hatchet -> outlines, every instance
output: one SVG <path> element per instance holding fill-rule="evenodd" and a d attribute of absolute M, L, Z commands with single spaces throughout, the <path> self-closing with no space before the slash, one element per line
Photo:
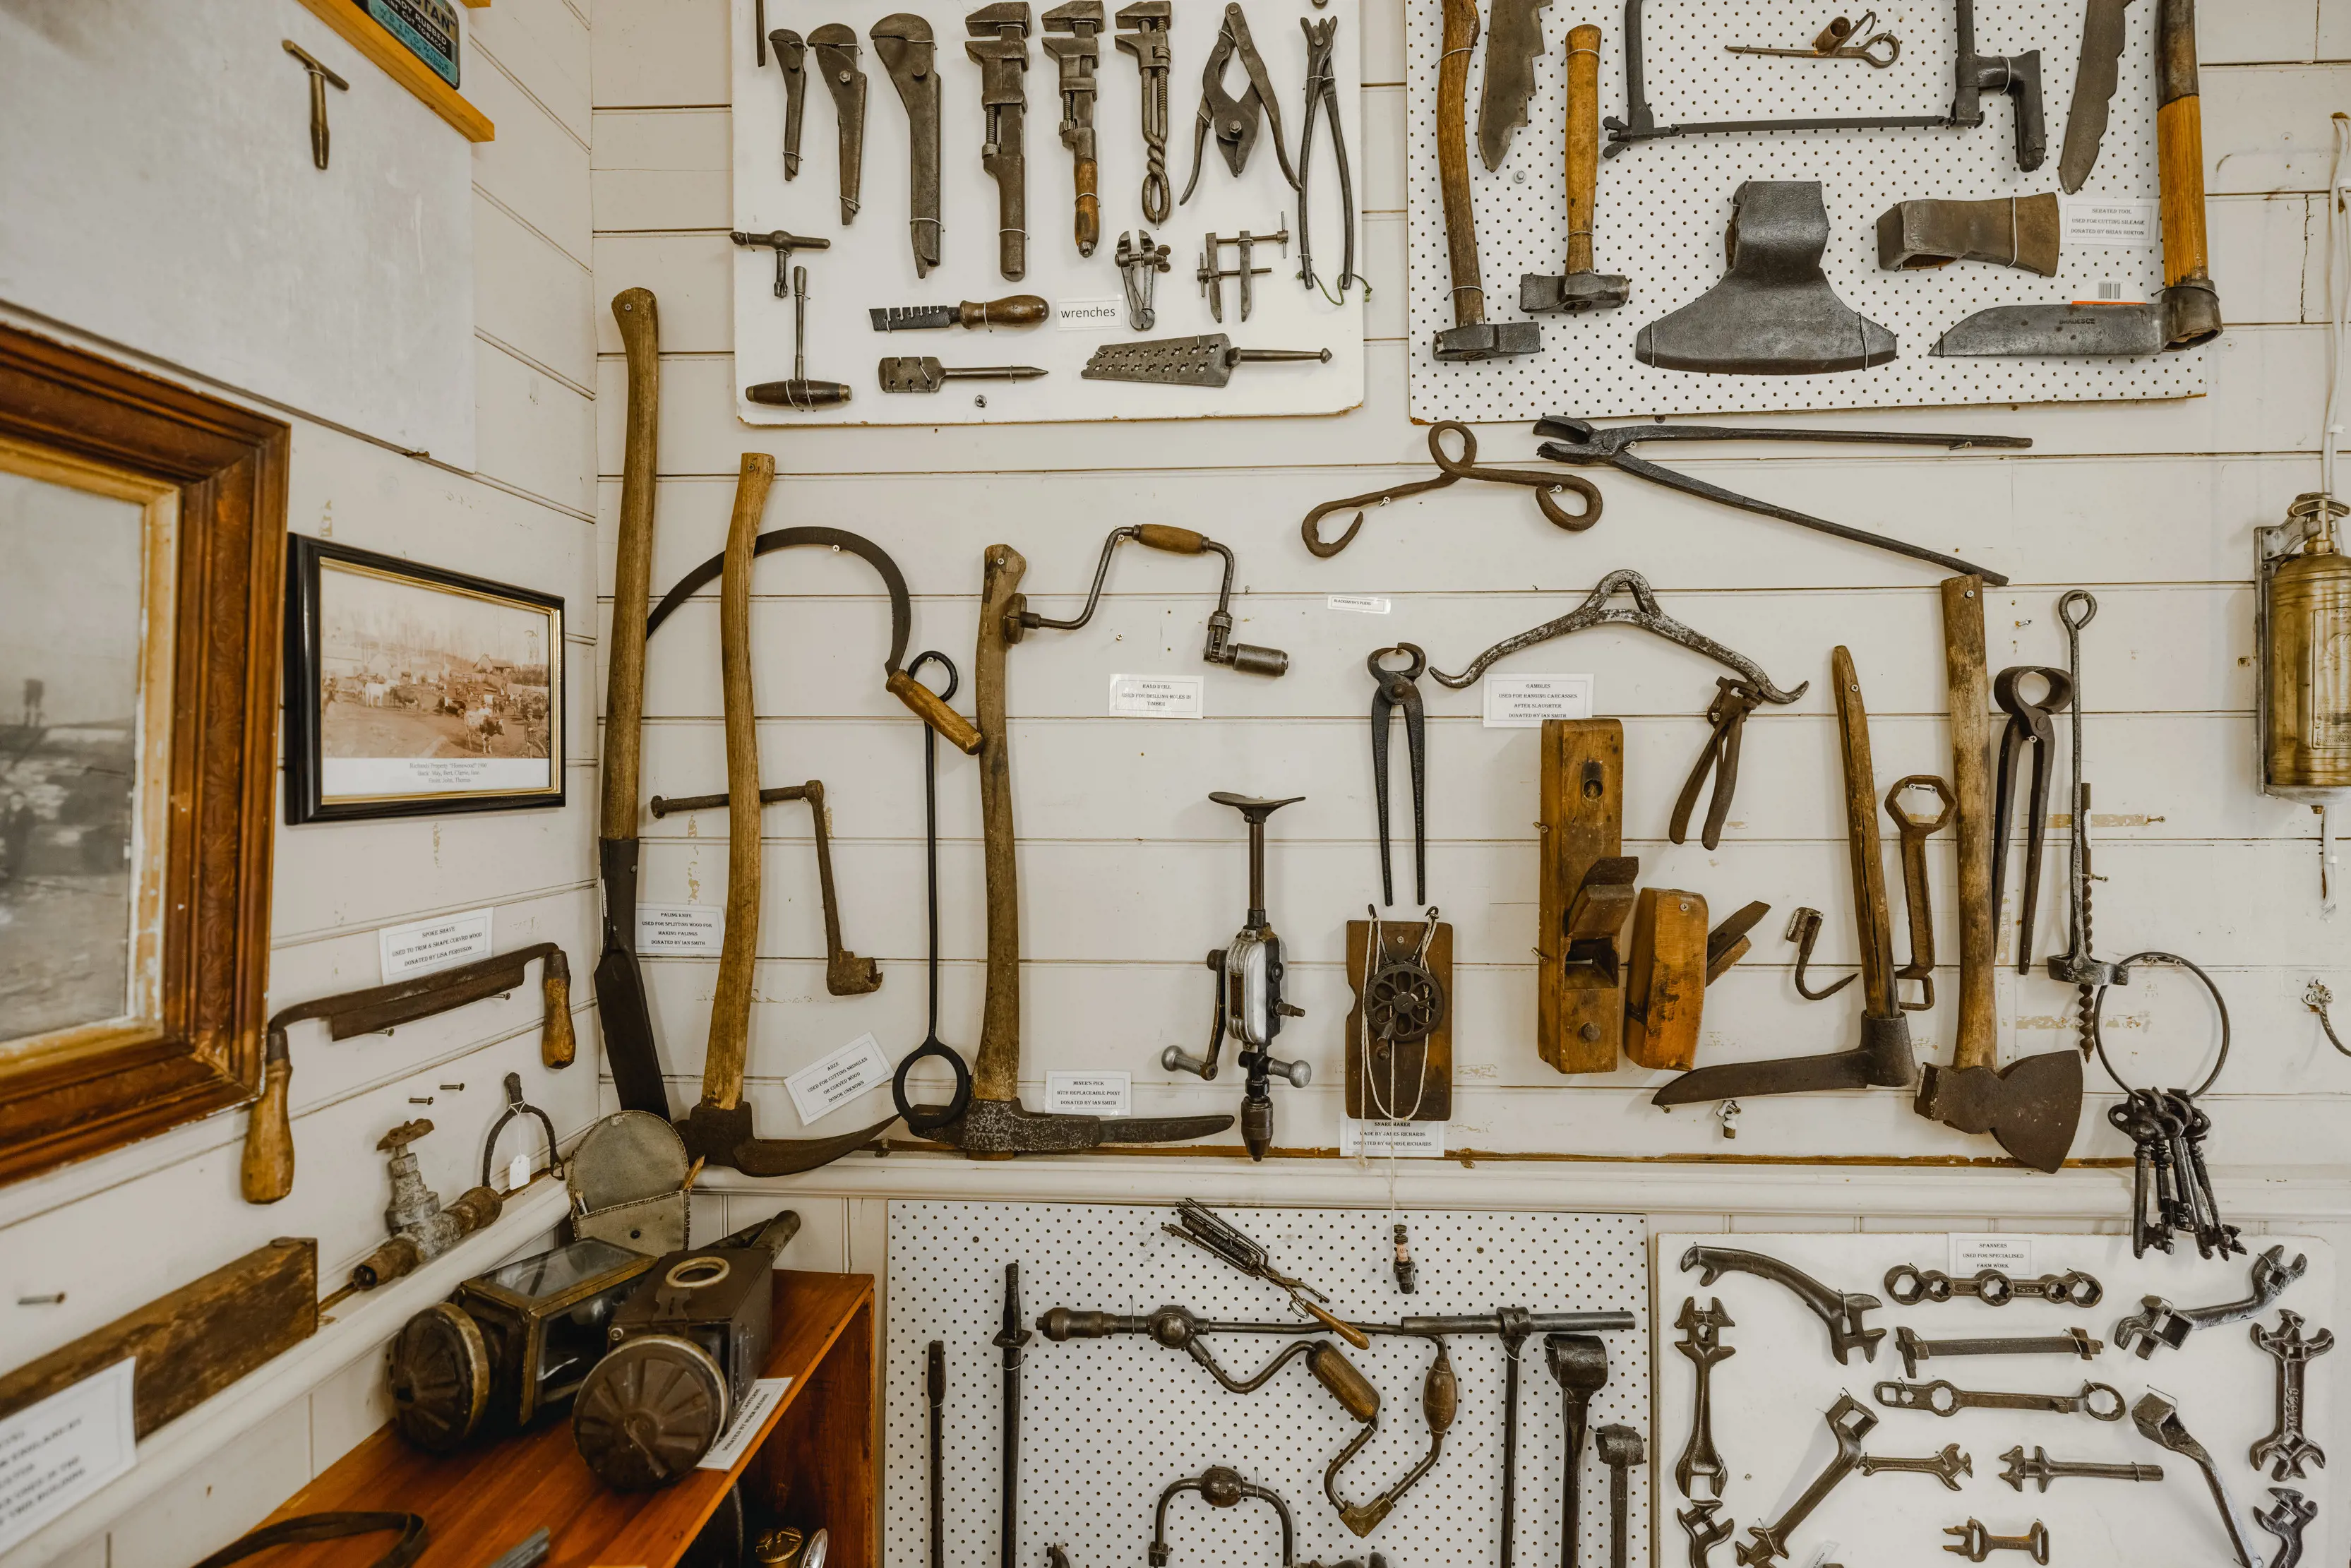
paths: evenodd
<path fill-rule="evenodd" d="M 1990 1133 L 2006 1152 L 2026 1166 L 2052 1174 L 2062 1166 L 2076 1132 L 2082 1106 L 2081 1057 L 2070 1048 L 2029 1057 L 2000 1070 L 1994 984 L 1997 910 L 1992 905 L 1993 837 L 1983 581 L 1962 575 L 1941 583 L 1954 790 L 1957 800 L 1960 970 L 1956 1045 L 1951 1067 L 1926 1066 L 1914 1105 L 1918 1113 L 1965 1133 Z"/>

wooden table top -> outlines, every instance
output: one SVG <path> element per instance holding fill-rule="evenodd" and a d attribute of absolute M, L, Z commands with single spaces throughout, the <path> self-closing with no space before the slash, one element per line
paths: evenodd
<path fill-rule="evenodd" d="M 874 1293 L 872 1275 L 774 1271 L 776 1343 L 763 1376 L 793 1380 L 733 1469 L 696 1470 L 672 1486 L 653 1492 L 617 1492 L 598 1482 L 578 1453 L 567 1418 L 495 1443 L 434 1458 L 408 1446 L 387 1424 L 276 1510 L 269 1521 L 327 1511 L 392 1511 L 421 1513 L 431 1536 L 417 1568 L 482 1568 L 542 1525 L 553 1531 L 549 1568 L 626 1568 L 669 1563 L 691 1542 L 770 1431 L 809 1385 L 810 1375 Z M 275 1550 L 265 1558 L 270 1568 L 369 1568 L 392 1542 L 389 1532 Z"/>

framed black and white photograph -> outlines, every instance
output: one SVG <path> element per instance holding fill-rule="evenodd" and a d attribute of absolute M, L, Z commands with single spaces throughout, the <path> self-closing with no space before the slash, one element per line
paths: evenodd
<path fill-rule="evenodd" d="M 563 804 L 563 601 L 558 597 L 297 535 L 290 552 L 286 695 L 287 817 L 290 823 L 555 806 Z"/>

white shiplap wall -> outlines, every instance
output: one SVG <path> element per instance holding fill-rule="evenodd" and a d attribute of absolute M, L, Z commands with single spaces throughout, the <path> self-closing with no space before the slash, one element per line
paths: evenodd
<path fill-rule="evenodd" d="M 819 521 L 870 534 L 900 559 L 916 594 L 914 641 L 970 664 L 981 549 L 1013 543 L 1048 613 L 1070 612 L 1109 527 L 1148 520 L 1199 526 L 1240 552 L 1239 636 L 1291 652 L 1279 682 L 1209 671 L 1198 662 L 1206 570 L 1126 552 L 1092 628 L 1031 638 L 1009 666 L 1023 891 L 1025 1094 L 1038 1105 L 1049 1069 L 1132 1070 L 1139 1112 L 1232 1110 L 1238 1088 L 1161 1074 L 1161 1047 L 1198 1048 L 1209 1000 L 1197 956 L 1238 923 L 1247 862 L 1238 823 L 1209 789 L 1308 796 L 1273 823 L 1271 904 L 1308 1015 L 1280 1042 L 1315 1063 L 1315 1087 L 1277 1092 L 1280 1144 L 1335 1146 L 1342 1081 L 1340 925 L 1376 891 L 1363 654 L 1403 637 L 1445 666 L 1566 608 L 1614 567 L 1643 570 L 1675 613 L 1813 692 L 1750 726 L 1737 810 L 1718 853 L 1663 841 L 1670 801 L 1700 742 L 1714 667 L 1650 639 L 1593 632 L 1514 661 L 1520 669 L 1595 671 L 1602 711 L 1627 721 L 1628 843 L 1649 882 L 1774 904 L 1751 956 L 1716 990 L 1702 1060 L 1771 1056 L 1850 1044 L 1851 1002 L 1799 1002 L 1779 930 L 1799 903 L 1828 911 L 1823 965 L 1853 959 L 1828 646 L 1847 642 L 1860 662 L 1883 779 L 1949 766 L 1932 572 L 1599 473 L 1608 517 L 1573 539 L 1546 528 L 1520 490 L 1466 485 L 1374 514 L 1343 557 L 1317 561 L 1296 537 L 1311 505 L 1426 473 L 1425 433 L 1405 418 L 1403 73 L 1404 0 L 1365 5 L 1365 146 L 1357 150 L 1373 336 L 1367 406 L 1340 419 L 804 432 L 747 429 L 734 419 L 726 0 L 648 0 L 599 18 L 594 80 L 596 293 L 652 287 L 664 326 L 656 591 L 720 548 L 739 454 L 777 457 L 767 527 Z M 2218 973 L 2237 1021 L 2236 1054 L 2214 1111 L 2223 1205 L 2241 1219 L 2351 1239 L 2351 1182 L 2339 1135 L 2351 1075 L 2297 1000 L 2308 977 L 2351 969 L 2351 926 L 2318 920 L 2314 819 L 2253 789 L 2250 532 L 2313 486 L 2323 389 L 2327 113 L 2351 102 L 2351 3 L 2252 0 L 2203 11 L 2203 104 L 2213 262 L 2232 329 L 2213 352 L 2211 395 L 2193 401 L 1787 416 L 1813 425 L 2025 434 L 2036 444 L 2020 457 L 1731 450 L 1687 463 L 1711 479 L 1999 565 L 2017 584 L 1991 602 L 1994 663 L 2064 664 L 2054 599 L 2077 585 L 2101 596 L 2085 651 L 2100 856 L 2099 951 L 2174 946 Z M 1478 697 L 1429 685 L 1431 893 L 1458 925 L 1457 1145 L 1498 1156 L 1404 1171 L 1403 1205 L 1645 1210 L 1698 1228 L 2105 1229 L 2121 1226 L 2127 1175 L 2101 1167 L 2050 1177 L 1942 1165 L 1995 1152 L 1917 1118 L 1896 1093 L 1750 1103 L 1731 1145 L 1704 1106 L 1667 1117 L 1646 1104 L 1653 1074 L 1563 1080 L 1533 1054 L 1535 737 L 1479 727 Z M 883 959 L 888 983 L 864 998 L 828 998 L 806 818 L 770 813 L 750 1091 L 763 1134 L 799 1131 L 782 1076 L 869 1029 L 895 1055 L 923 1035 L 920 735 L 874 679 L 885 614 L 863 567 L 796 550 L 759 568 L 754 638 L 766 778 L 828 782 L 847 944 Z M 744 1213 L 787 1193 L 850 1267 L 880 1272 L 890 1197 L 1384 1204 L 1385 1176 L 1335 1160 L 1153 1156 L 977 1165 L 904 1152 L 778 1183 L 716 1176 Z M 714 595 L 655 638 L 649 677 L 646 792 L 715 790 L 723 778 Z M 943 1037 L 968 1051 L 977 1040 L 982 943 L 977 802 L 970 764 L 943 757 Z M 648 900 L 722 900 L 725 821 L 712 814 L 644 824 Z M 658 1036 L 679 1103 L 696 1091 L 713 965 L 673 958 L 650 965 Z M 1110 671 L 1207 674 L 1209 718 L 1182 725 L 1102 716 Z M 2113 1008 L 2117 1041 L 2146 1041 L 2156 1071 L 2205 1040 L 2199 1000 L 2173 988 L 2156 1019 L 2145 984 Z M 2003 1041 L 2019 1051 L 2067 1044 L 2071 990 L 2008 973 L 2001 980 Z M 624 361 L 600 316 L 598 521 L 617 517 Z M 2096 1075 L 2077 1155 L 2123 1155 Z M 1942 955 L 1956 955 L 1948 834 L 1934 865 Z M 2052 845 L 2039 948 L 2061 940 L 2062 846 Z M 1393 597 L 1387 620 L 1328 612 L 1331 591 Z M 1951 974 L 1943 1009 L 1913 1019 L 1928 1053 L 1948 1055 Z M 1526 456 L 1522 429 L 1480 431 L 1489 462 Z M 1616 8 L 1552 14 L 1546 32 L 1596 19 L 1616 45 Z M 1032 196 L 1051 204 L 1055 148 L 1032 151 Z M 1175 85 L 1177 126 L 1198 88 Z"/>

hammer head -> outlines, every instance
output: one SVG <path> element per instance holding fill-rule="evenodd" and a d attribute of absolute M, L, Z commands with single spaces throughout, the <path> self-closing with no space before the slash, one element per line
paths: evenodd
<path fill-rule="evenodd" d="M 1595 1453 L 1603 1464 L 1613 1469 L 1624 1469 L 1637 1466 L 1645 1462 L 1646 1449 L 1642 1437 L 1634 1427 L 1619 1424 L 1609 1424 L 1599 1427 L 1594 1435 Z"/>
<path fill-rule="evenodd" d="M 1528 274 L 1520 276 L 1520 308 L 1529 314 L 1552 313 L 1574 314 L 1618 308 L 1629 302 L 1630 280 L 1623 276 L 1583 272 L 1559 276 Z"/>
<path fill-rule="evenodd" d="M 1470 362 L 1536 353 L 1541 350 L 1540 324 L 1532 322 L 1480 322 L 1443 329 L 1435 334 L 1432 356 L 1440 362 Z"/>
<path fill-rule="evenodd" d="M 1609 1375 L 1605 1343 L 1597 1336 L 1579 1334 L 1549 1334 L 1545 1339 L 1546 1362 L 1552 1374 L 1568 1394 L 1588 1396 L 1605 1385 Z"/>
<path fill-rule="evenodd" d="M 1965 1133 L 1990 1133 L 2005 1151 L 2026 1166 L 2052 1174 L 2062 1166 L 2078 1128 L 2083 1093 L 2081 1058 L 2073 1050 L 2063 1050 L 2025 1058 L 2001 1070 L 1988 1068 L 1950 1069 L 1930 1064 L 1924 1069 L 1915 1106 L 1918 1113 Z"/>

